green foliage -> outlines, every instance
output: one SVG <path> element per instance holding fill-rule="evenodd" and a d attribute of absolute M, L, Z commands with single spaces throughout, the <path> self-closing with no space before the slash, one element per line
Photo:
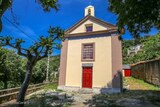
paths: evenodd
<path fill-rule="evenodd" d="M 47 64 L 44 60 L 39 61 L 35 66 L 34 65 L 33 72 L 31 80 L 31 83 L 35 83 L 34 84 L 38 83 L 42 83 L 45 79 L 46 75 L 45 76 L 46 72 Z"/>
<path fill-rule="evenodd" d="M 24 60 L 18 55 L 13 51 L 5 49 L 6 48 L 0 48 L 0 80 L 3 84 L 3 87 L 6 88 L 8 87 L 9 88 L 15 87 L 20 85 L 23 81 L 24 75 L 24 70 L 23 70 L 25 65 L 24 62 Z"/>
<path fill-rule="evenodd" d="M 11 5 L 11 0 L 0 0 L 0 32 L 2 29 L 2 22 L 1 18 L 4 13 Z"/>
<path fill-rule="evenodd" d="M 58 76 L 56 75 L 55 77 L 55 73 L 58 73 L 60 64 L 60 56 L 53 56 L 55 57 L 51 57 L 49 69 L 49 80 L 53 82 L 59 81 L 58 80 Z"/>
<path fill-rule="evenodd" d="M 149 37 L 148 40 L 149 41 L 144 42 L 144 56 L 146 60 L 157 59 L 155 58 L 160 58 L 160 33 L 154 36 Z"/>
<path fill-rule="evenodd" d="M 134 40 L 125 40 L 123 41 L 122 42 L 122 47 L 123 57 L 126 57 L 127 55 L 127 53 L 128 49 L 132 46 L 134 46 Z"/>
<path fill-rule="evenodd" d="M 51 83 L 46 85 L 45 85 L 43 89 L 46 90 L 52 90 L 57 89 L 57 84 Z"/>
<path fill-rule="evenodd" d="M 7 88 L 13 88 L 21 85 L 22 83 L 25 75 L 25 71 L 27 60 L 28 59 L 22 58 L 14 52 L 14 51 L 3 48 L 0 48 L 0 89 Z M 45 81 L 46 77 L 47 65 L 47 58 L 44 59 L 40 61 L 35 65 L 33 69 L 33 73 L 31 81 L 31 84 L 41 83 Z M 59 65 L 60 59 L 59 61 L 59 56 L 52 56 L 50 61 L 49 78 L 50 81 L 56 81 L 54 80 L 58 78 L 54 78 L 54 72 L 58 72 L 57 71 L 59 67 Z M 7 81 L 7 87 L 4 87 L 4 83 L 6 83 Z"/>
<path fill-rule="evenodd" d="M 33 71 L 31 82 L 32 83 L 36 84 L 37 83 L 41 83 L 45 81 L 46 77 L 47 68 L 47 64 L 46 61 L 47 63 L 47 58 L 46 58 L 44 59 L 43 59 L 38 62 L 36 62 L 38 63 L 34 66 Z M 49 66 L 49 81 L 53 82 L 51 81 L 57 81 L 57 78 L 54 77 L 54 73 L 57 72 L 58 72 L 59 65 L 60 61 L 59 56 L 52 56 L 49 63 L 50 63 Z"/>
<path fill-rule="evenodd" d="M 42 7 L 43 7 L 44 11 L 48 12 L 49 11 L 53 8 L 57 11 L 58 9 L 59 11 L 59 6 L 61 5 L 57 4 L 58 0 L 38 0 Z"/>
<path fill-rule="evenodd" d="M 60 45 L 62 44 L 55 42 L 58 40 L 60 41 L 64 39 L 64 30 L 60 29 L 62 28 L 56 27 L 50 27 L 49 32 L 48 30 L 49 36 L 40 36 L 39 40 L 34 42 L 35 43 L 28 48 L 23 48 L 22 45 L 25 41 L 22 41 L 24 40 L 17 38 L 19 39 L 12 40 L 14 39 L 8 36 L 1 36 L 0 39 L 0 46 L 9 46 L 18 50 L 17 51 L 18 54 L 27 58 L 33 66 L 37 63 L 36 62 L 42 59 L 48 55 L 48 51 L 49 51 L 53 49 L 60 49 Z"/>
<path fill-rule="evenodd" d="M 39 40 L 34 42 L 34 44 L 29 46 L 29 48 L 26 48 L 22 47 L 22 43 L 26 42 L 24 41 L 23 40 L 18 38 L 18 39 L 13 40 L 13 38 L 6 36 L 1 36 L 0 39 L 0 46 L 8 46 L 17 50 L 17 54 L 18 54 L 26 58 L 27 59 L 26 68 L 26 72 L 24 80 L 21 86 L 21 88 L 18 94 L 17 101 L 18 102 L 23 102 L 25 97 L 25 94 L 30 82 L 32 76 L 33 68 L 36 64 L 39 61 L 48 56 L 48 52 L 54 49 L 60 49 L 61 46 L 55 41 L 59 40 L 59 41 L 63 40 L 64 36 L 64 30 L 63 30 L 59 27 L 50 27 L 49 32 L 48 30 L 49 36 L 40 36 Z M 46 11 L 50 11 L 51 8 L 58 10 L 58 3 L 57 5 L 58 0 L 38 0 L 39 2 Z M 2 10 L 4 9 L 2 5 L 0 9 Z M 0 17 L 0 19 L 3 14 L 2 12 Z M 0 23 L 0 28 L 2 25 L 2 23 Z M 9 7 L 8 5 L 6 9 Z M 1 28 L 0 30 L 1 32 Z M 6 74 L 5 72 L 4 74 Z M 3 1 L 2 2 L 3 4 Z"/>
<path fill-rule="evenodd" d="M 136 63 L 140 61 L 152 60 L 153 59 L 160 58 L 160 34 L 158 34 L 154 36 L 147 36 L 140 38 L 139 42 L 140 40 L 140 43 L 145 47 L 143 47 L 141 52 L 139 52 L 133 56 L 128 56 L 127 53 L 128 49 L 133 46 L 135 46 L 134 41 L 134 40 L 123 41 L 122 43 L 123 49 L 123 63 L 125 64 L 129 64 Z"/>
<path fill-rule="evenodd" d="M 123 63 L 126 64 L 131 64 L 136 63 L 140 61 L 144 61 L 145 59 L 144 58 L 144 54 L 138 54 L 140 53 L 136 54 L 136 55 L 125 58 L 124 57 Z"/>
<path fill-rule="evenodd" d="M 137 38 L 140 34 L 141 33 L 146 33 L 150 31 L 152 27 L 157 27 L 155 28 L 160 29 L 160 0 L 109 0 L 110 6 L 109 4 L 109 9 L 118 16 L 117 21 L 117 23 L 120 33 L 122 29 L 126 27 L 133 36 L 133 37 Z"/>
<path fill-rule="evenodd" d="M 18 54 L 26 58 L 27 59 L 25 77 L 20 90 L 17 98 L 17 102 L 23 102 L 25 97 L 25 94 L 30 82 L 32 76 L 33 68 L 37 63 L 39 61 L 48 56 L 48 54 L 51 50 L 55 49 L 59 49 L 60 43 L 55 42 L 57 41 L 60 41 L 64 39 L 64 30 L 58 27 L 50 27 L 49 32 L 48 30 L 49 36 L 43 37 L 45 36 L 41 36 L 38 41 L 35 41 L 34 44 L 27 48 L 23 48 L 22 45 L 22 44 L 24 41 L 20 39 L 15 39 L 14 41 L 11 37 L 5 36 L 1 36 L 0 39 L 0 46 L 9 46 L 17 50 L 17 54 Z"/>

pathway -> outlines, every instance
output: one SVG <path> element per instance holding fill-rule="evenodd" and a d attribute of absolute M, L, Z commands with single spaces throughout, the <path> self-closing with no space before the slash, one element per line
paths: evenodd
<path fill-rule="evenodd" d="M 73 92 L 68 92 L 68 94 L 72 94 L 74 101 L 71 105 L 70 107 L 85 107 L 90 105 L 88 104 L 85 103 L 90 99 L 92 99 L 93 94 L 91 93 L 85 93 L 77 92 L 79 93 Z"/>
<path fill-rule="evenodd" d="M 38 106 L 41 107 L 45 106 L 50 107 L 58 106 L 73 107 L 96 107 L 94 106 L 103 107 L 145 107 L 160 107 L 160 89 L 158 88 L 143 82 L 143 81 L 138 80 L 133 78 L 126 78 L 124 83 L 126 87 L 127 85 L 128 90 L 125 91 L 125 93 L 117 94 L 94 94 L 88 91 L 82 90 L 78 92 L 65 92 L 58 90 L 44 90 L 38 91 L 35 93 L 29 96 L 28 97 L 29 100 L 26 101 L 26 104 L 30 105 L 26 107 L 34 107 Z"/>

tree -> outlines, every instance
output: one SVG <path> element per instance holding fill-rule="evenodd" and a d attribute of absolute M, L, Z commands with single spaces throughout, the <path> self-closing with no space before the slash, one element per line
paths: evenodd
<path fill-rule="evenodd" d="M 49 58 L 44 58 L 44 59 L 40 61 L 35 65 L 33 69 L 33 73 L 31 81 L 31 83 L 37 84 L 35 83 L 41 83 L 45 81 L 46 79 L 47 65 L 47 63 L 46 63 L 48 59 Z M 49 81 L 51 82 L 55 81 L 53 82 L 57 81 L 57 77 L 56 79 L 54 73 L 59 71 L 58 70 L 60 62 L 60 57 L 59 55 L 57 56 L 51 56 L 50 60 L 49 69 L 49 73 L 48 71 L 49 76 L 47 77 L 49 77 Z"/>
<path fill-rule="evenodd" d="M 47 68 L 46 70 L 47 66 L 46 59 L 45 57 L 44 59 L 40 61 L 35 65 L 33 69 L 33 73 L 32 77 L 31 82 L 35 84 L 38 83 L 43 83 L 41 82 L 45 81 L 46 75 L 45 77 L 46 72 Z"/>
<path fill-rule="evenodd" d="M 56 72 L 58 75 L 58 72 L 60 64 L 60 56 L 59 55 L 57 56 L 52 56 L 50 60 L 49 74 L 49 80 L 52 81 L 56 82 L 58 80 L 57 76 L 55 77 Z"/>
<path fill-rule="evenodd" d="M 27 49 L 26 49 L 22 47 L 22 43 L 25 42 L 21 39 L 16 39 L 14 42 L 11 37 L 1 37 L 0 40 L 0 44 L 3 46 L 9 46 L 13 48 L 17 49 L 17 53 L 22 56 L 27 58 L 26 71 L 26 73 L 25 78 L 18 95 L 17 102 L 23 102 L 24 100 L 25 94 L 29 84 L 32 73 L 32 70 L 35 64 L 42 59 L 47 56 L 48 51 L 52 49 L 53 48 L 59 48 L 60 44 L 59 46 L 55 41 L 58 39 L 62 39 L 64 31 L 58 27 L 56 28 L 50 28 L 49 33 L 50 35 L 47 37 L 45 37 L 41 36 L 38 42 L 36 42 Z M 58 0 L 35 0 L 43 7 L 44 11 L 48 12 L 52 9 L 58 10 L 59 7 Z M 0 19 L 4 13 L 12 4 L 13 0 L 2 0 L 0 3 Z M 2 28 L 2 24 L 0 20 L 0 32 Z"/>
<path fill-rule="evenodd" d="M 2 29 L 2 22 L 1 18 L 4 13 L 11 5 L 11 4 L 10 0 L 1 0 L 0 3 L 0 32 Z"/>
<path fill-rule="evenodd" d="M 1 73 L 0 77 L 0 81 L 3 82 L 4 85 L 3 86 L 4 90 L 5 89 L 9 88 L 7 87 L 12 88 L 18 86 L 23 82 L 21 80 L 24 74 L 23 65 L 23 59 L 18 55 L 14 52 L 14 51 L 3 48 L 0 48 L 0 73 Z"/>
<path fill-rule="evenodd" d="M 40 4 L 45 12 L 49 12 L 51 9 L 55 9 L 57 11 L 59 8 L 58 0 L 34 0 Z M 14 0 L 0 0 L 0 33 L 2 29 L 2 22 L 1 18 L 4 13 L 7 9 L 11 7 Z"/>
<path fill-rule="evenodd" d="M 142 46 L 143 44 L 143 46 L 142 50 L 133 56 L 129 56 L 127 55 L 127 51 L 128 51 L 130 47 L 135 46 L 134 44 L 134 40 L 130 40 L 124 41 L 122 42 L 123 50 L 123 63 L 126 64 L 131 64 L 136 63 L 140 61 L 145 61 L 154 59 L 159 58 L 160 58 L 160 34 L 158 34 L 153 36 L 149 36 L 141 37 L 140 40 Z"/>
<path fill-rule="evenodd" d="M 133 37 L 137 38 L 140 34 L 141 33 L 148 33 L 151 29 L 151 28 L 155 27 L 160 30 L 160 0 L 109 0 L 109 10 L 116 14 L 118 16 L 117 20 L 117 24 L 118 26 L 119 32 L 124 33 L 124 28 L 126 27 L 133 36 Z"/>
<path fill-rule="evenodd" d="M 147 41 L 146 41 L 143 43 L 144 45 L 144 49 L 143 47 L 145 60 L 150 60 L 158 58 L 160 58 L 160 33 L 154 36 L 150 36 Z"/>
<path fill-rule="evenodd" d="M 18 39 L 14 40 L 10 37 L 5 37 L 5 36 L 0 38 L 1 47 L 2 46 L 9 46 L 17 50 L 17 53 L 22 56 L 27 58 L 26 71 L 25 78 L 21 86 L 21 88 L 18 95 L 17 102 L 23 102 L 25 97 L 25 94 L 29 84 L 32 74 L 32 70 L 36 63 L 42 59 L 46 57 L 47 57 L 48 51 L 54 49 L 60 49 L 60 44 L 56 43 L 57 40 L 61 40 L 63 39 L 64 31 L 58 27 L 52 28 L 54 27 L 50 27 L 49 32 L 48 30 L 49 36 L 43 37 L 45 36 L 42 36 L 38 39 L 40 40 L 36 42 L 28 48 L 24 48 L 22 47 L 22 43 L 25 42 L 21 39 Z"/>
<path fill-rule="evenodd" d="M 20 86 L 23 82 L 23 81 L 25 74 L 25 70 L 24 70 L 26 66 L 27 59 L 23 57 L 23 58 L 16 54 L 16 52 L 12 50 L 10 50 L 6 48 L 0 48 L 0 89 L 14 88 Z M 30 83 L 31 84 L 35 84 L 44 82 L 46 78 L 47 64 L 47 62 L 46 64 L 48 58 L 44 58 L 38 62 L 37 63 L 33 68 L 32 72 L 32 77 Z M 57 76 L 55 79 L 55 72 L 57 72 L 59 67 L 59 61 L 60 63 L 59 55 L 57 56 L 51 56 L 50 60 L 49 71 L 49 81 L 57 81 Z"/>

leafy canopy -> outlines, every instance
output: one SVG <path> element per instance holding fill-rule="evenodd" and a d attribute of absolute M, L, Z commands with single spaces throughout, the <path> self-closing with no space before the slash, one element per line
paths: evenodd
<path fill-rule="evenodd" d="M 49 36 L 43 37 L 45 36 L 40 36 L 39 41 L 37 41 L 32 45 L 28 48 L 24 48 L 22 47 L 22 43 L 26 42 L 24 41 L 23 40 L 18 38 L 19 39 L 12 40 L 14 39 L 8 36 L 1 36 L 0 39 L 0 46 L 9 46 L 15 49 L 17 49 L 17 53 L 22 56 L 26 57 L 29 61 L 33 62 L 32 64 L 34 65 L 35 63 L 48 55 L 48 51 L 54 49 L 59 49 L 61 48 L 61 44 L 59 44 L 55 41 L 59 40 L 63 40 L 64 36 L 64 30 L 60 29 L 62 28 L 57 27 L 53 28 L 55 27 L 50 27 L 49 32 L 48 30 Z"/>
<path fill-rule="evenodd" d="M 134 40 L 123 41 L 122 43 L 123 49 L 123 63 L 125 64 L 129 64 L 136 63 L 140 61 L 145 61 L 154 59 L 159 58 L 160 58 L 160 33 L 154 36 L 148 36 L 142 37 L 141 36 L 140 41 L 143 46 L 142 50 L 143 51 L 139 52 L 133 56 L 128 56 L 128 54 L 127 53 L 130 47 L 135 46 L 134 41 Z"/>
<path fill-rule="evenodd" d="M 159 31 L 160 29 L 160 0 L 109 0 L 110 6 L 109 4 L 109 9 L 118 16 L 117 20 L 117 24 L 119 29 L 119 32 L 124 33 L 123 30 L 126 27 L 133 36 L 133 37 L 137 38 L 140 34 L 141 33 L 146 33 L 150 31 L 152 29 L 150 28 L 156 27 Z"/>
<path fill-rule="evenodd" d="M 5 48 L 1 48 L 0 46 L 0 89 L 13 88 L 20 86 L 23 82 L 23 80 L 25 76 L 25 72 L 27 60 L 26 58 L 23 58 L 16 54 L 15 51 L 9 50 Z M 38 64 L 33 67 L 33 69 L 32 77 L 30 83 L 33 84 L 40 83 L 44 82 L 46 78 L 47 66 L 47 58 L 45 58 L 36 63 Z M 59 56 L 52 56 L 50 60 L 49 71 L 49 80 L 52 81 L 57 81 L 57 77 L 56 79 L 54 75 L 56 71 L 57 73 L 58 71 L 58 70 L 60 62 Z"/>
<path fill-rule="evenodd" d="M 23 60 L 19 55 L 17 55 L 14 51 L 3 48 L 0 48 L 0 86 L 1 84 L 0 89 L 5 88 L 12 88 L 20 85 L 23 81 L 24 76 L 25 72 L 24 70 L 25 68 L 24 58 Z"/>

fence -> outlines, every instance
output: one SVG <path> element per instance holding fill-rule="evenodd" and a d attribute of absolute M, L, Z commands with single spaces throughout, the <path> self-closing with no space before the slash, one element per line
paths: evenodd
<path fill-rule="evenodd" d="M 0 104 L 5 102 L 8 101 L 12 100 L 17 98 L 17 95 L 19 91 L 20 87 L 16 87 L 18 88 L 4 89 L 6 90 L 0 90 Z M 45 84 L 46 83 L 39 83 L 41 84 L 30 85 L 27 90 L 27 93 L 25 94 L 29 94 L 34 92 L 42 88 Z"/>
<path fill-rule="evenodd" d="M 131 65 L 131 76 L 132 76 L 139 79 L 144 80 L 146 82 L 153 84 L 157 86 L 160 86 L 160 59 L 155 59 L 157 60 L 152 60 L 144 62 L 140 62 L 136 64 Z"/>

